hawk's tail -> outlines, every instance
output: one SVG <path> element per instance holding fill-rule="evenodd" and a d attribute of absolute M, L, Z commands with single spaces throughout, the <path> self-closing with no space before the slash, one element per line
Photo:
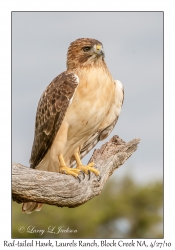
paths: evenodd
<path fill-rule="evenodd" d="M 33 212 L 34 211 L 40 211 L 42 207 L 42 203 L 32 202 L 25 202 L 27 203 L 23 203 L 22 208 L 22 212 L 29 214 Z"/>

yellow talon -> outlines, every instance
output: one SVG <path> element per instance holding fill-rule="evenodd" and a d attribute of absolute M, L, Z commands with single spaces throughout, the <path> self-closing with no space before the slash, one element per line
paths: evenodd
<path fill-rule="evenodd" d="M 88 166 L 83 166 L 83 165 L 80 159 L 78 152 L 74 154 L 77 163 L 77 167 L 75 168 L 73 168 L 67 167 L 62 154 L 61 154 L 58 156 L 60 164 L 60 167 L 59 172 L 63 174 L 71 175 L 78 179 L 79 179 L 79 183 L 81 181 L 79 177 L 79 175 L 81 172 L 84 176 L 82 177 L 85 177 L 85 174 L 89 175 L 89 179 L 90 177 L 90 172 L 93 172 L 95 175 L 100 177 L 100 172 L 96 169 L 94 168 L 95 164 L 95 163 L 92 162 L 87 165 Z"/>
<path fill-rule="evenodd" d="M 80 170 L 78 169 L 71 169 L 70 167 L 64 166 L 60 166 L 60 173 L 67 174 L 68 175 L 72 175 L 77 178 L 80 172 Z"/>
<path fill-rule="evenodd" d="M 76 168 L 80 170 L 86 174 L 89 174 L 89 171 L 92 172 L 97 176 L 99 176 L 100 172 L 92 166 L 95 166 L 95 163 L 93 162 L 89 163 L 87 166 L 83 166 L 83 165 L 80 159 L 78 152 L 77 151 L 74 155 L 77 163 L 77 167 Z"/>
<path fill-rule="evenodd" d="M 96 165 L 92 162 L 90 163 L 86 166 L 80 165 L 77 166 L 77 169 L 79 169 L 85 173 L 85 174 L 89 174 L 89 171 L 92 172 L 97 176 L 101 173 L 96 169 L 92 167 L 92 166 Z"/>
<path fill-rule="evenodd" d="M 63 174 L 71 175 L 77 178 L 78 178 L 78 176 L 81 171 L 82 170 L 77 169 L 73 169 L 69 167 L 67 167 L 62 154 L 60 154 L 58 158 L 59 158 L 60 164 L 60 168 L 59 172 Z"/>

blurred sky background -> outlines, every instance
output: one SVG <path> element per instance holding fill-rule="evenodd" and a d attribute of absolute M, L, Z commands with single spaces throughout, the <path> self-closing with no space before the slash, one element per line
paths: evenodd
<path fill-rule="evenodd" d="M 135 138 L 140 138 L 141 140 L 137 151 L 115 172 L 114 176 L 121 177 L 129 173 L 138 182 L 143 183 L 163 178 L 163 12 L 13 12 L 12 15 L 12 161 L 18 163 L 29 166 L 29 162 L 34 133 L 34 128 L 36 111 L 39 99 L 42 93 L 50 82 L 59 74 L 66 69 L 66 59 L 67 49 L 71 42 L 78 38 L 87 37 L 96 39 L 102 42 L 105 52 L 105 59 L 109 69 L 114 79 L 118 79 L 123 83 L 125 90 L 125 98 L 121 114 L 116 127 L 107 139 L 108 140 L 115 134 L 119 135 L 123 140 L 127 142 Z M 92 152 L 84 158 L 83 162 L 87 163 Z M 98 149 L 103 142 L 96 145 Z"/>

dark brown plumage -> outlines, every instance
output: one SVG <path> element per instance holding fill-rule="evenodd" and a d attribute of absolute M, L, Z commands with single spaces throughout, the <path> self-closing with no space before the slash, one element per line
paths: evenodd
<path fill-rule="evenodd" d="M 31 168 L 35 168 L 43 158 L 52 144 L 57 132 L 59 129 L 70 101 L 78 84 L 77 80 L 72 73 L 63 72 L 52 81 L 48 86 L 41 97 L 38 106 L 36 115 L 35 130 L 34 140 L 31 154 L 30 163 Z"/>

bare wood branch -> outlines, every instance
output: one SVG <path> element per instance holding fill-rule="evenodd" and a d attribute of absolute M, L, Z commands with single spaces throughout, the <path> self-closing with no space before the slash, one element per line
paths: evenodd
<path fill-rule="evenodd" d="M 54 205 L 61 207 L 74 207 L 79 206 L 91 199 L 95 196 L 100 194 L 106 181 L 112 173 L 128 159 L 137 149 L 138 144 L 140 141 L 140 139 L 134 139 L 127 143 L 125 142 L 117 136 L 114 136 L 110 141 L 102 145 L 101 149 L 95 150 L 90 160 L 96 164 L 96 168 L 100 171 L 101 178 L 99 182 L 96 176 L 92 173 L 89 181 L 87 174 L 84 179 L 81 176 L 81 182 L 80 182 L 72 176 L 58 173 L 37 170 L 26 167 L 20 164 L 12 163 L 12 196 L 13 200 L 19 203 L 29 201 L 34 201 L 47 204 Z"/>

